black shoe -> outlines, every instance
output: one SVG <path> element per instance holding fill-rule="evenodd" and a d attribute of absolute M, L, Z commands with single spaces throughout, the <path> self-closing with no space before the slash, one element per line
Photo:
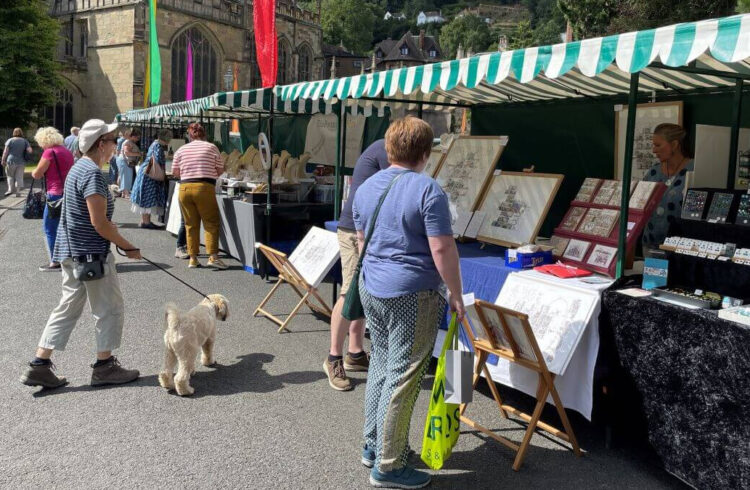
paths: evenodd
<path fill-rule="evenodd" d="M 138 226 L 143 229 L 148 229 L 157 230 L 162 228 L 158 226 L 153 223 L 149 222 L 150 223 L 142 223 Z"/>
<path fill-rule="evenodd" d="M 60 387 L 68 384 L 66 377 L 58 377 L 53 373 L 54 365 L 50 361 L 50 364 L 42 365 L 34 365 L 30 364 L 29 367 L 20 380 L 24 385 L 31 386 L 40 386 L 51 389 Z"/>
<path fill-rule="evenodd" d="M 130 370 L 122 368 L 116 357 L 112 356 L 107 362 L 97 367 L 91 366 L 93 369 L 90 385 L 93 386 L 99 386 L 113 384 L 124 384 L 136 380 L 140 374 L 138 370 Z"/>

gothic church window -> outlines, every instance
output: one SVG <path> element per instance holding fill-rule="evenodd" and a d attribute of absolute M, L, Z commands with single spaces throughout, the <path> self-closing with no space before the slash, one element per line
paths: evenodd
<path fill-rule="evenodd" d="M 171 102 L 177 102 L 186 100 L 187 91 L 188 63 L 188 43 L 192 49 L 192 95 L 194 99 L 213 94 L 219 89 L 218 62 L 218 54 L 207 37 L 199 28 L 189 28 L 178 36 L 172 46 L 171 89 Z"/>

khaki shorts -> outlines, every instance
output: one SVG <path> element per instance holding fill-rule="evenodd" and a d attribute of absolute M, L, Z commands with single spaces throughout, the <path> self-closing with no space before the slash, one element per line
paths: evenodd
<path fill-rule="evenodd" d="M 337 235 L 339 243 L 342 268 L 342 285 L 340 291 L 340 295 L 346 295 L 359 260 L 359 252 L 356 231 L 337 229 Z"/>

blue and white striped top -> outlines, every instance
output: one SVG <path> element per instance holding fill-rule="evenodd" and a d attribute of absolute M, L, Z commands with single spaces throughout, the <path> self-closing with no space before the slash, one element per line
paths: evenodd
<path fill-rule="evenodd" d="M 90 196 L 97 194 L 104 196 L 107 200 L 107 218 L 111 220 L 114 209 L 114 202 L 107 186 L 101 170 L 92 160 L 86 157 L 82 157 L 72 167 L 66 178 L 64 192 L 63 216 L 58 227 L 53 260 L 59 262 L 66 258 L 90 254 L 104 254 L 108 253 L 110 246 L 109 242 L 96 232 L 91 222 L 86 200 Z"/>

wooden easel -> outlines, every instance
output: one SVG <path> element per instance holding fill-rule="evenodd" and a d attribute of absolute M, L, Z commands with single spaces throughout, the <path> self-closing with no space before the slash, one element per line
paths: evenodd
<path fill-rule="evenodd" d="M 254 316 L 263 315 L 281 326 L 277 332 L 288 331 L 287 325 L 298 312 L 303 305 L 307 305 L 312 311 L 326 315 L 330 317 L 332 313 L 331 309 L 321 297 L 316 289 L 306 282 L 294 266 L 288 259 L 287 255 L 275 249 L 262 244 L 255 245 L 277 270 L 279 279 L 254 312 Z M 288 283 L 301 299 L 284 321 L 278 318 L 263 308 L 283 283 Z M 311 295 L 319 302 L 322 308 L 310 301 Z"/>
<path fill-rule="evenodd" d="M 482 371 L 485 375 L 490 389 L 503 417 L 508 419 L 508 412 L 512 413 L 528 423 L 522 442 L 518 445 L 486 428 L 465 416 L 466 404 L 460 406 L 461 421 L 493 438 L 517 453 L 512 467 L 516 472 L 520 469 L 533 434 L 537 427 L 571 444 L 573 451 L 577 457 L 582 455 L 564 408 L 554 384 L 555 375 L 549 372 L 526 315 L 478 299 L 474 304 L 479 323 L 484 333 L 483 338 L 476 337 L 466 317 L 463 322 L 463 326 L 474 348 L 477 358 L 473 379 L 475 389 Z M 536 372 L 539 380 L 536 395 L 536 403 L 533 413 L 529 415 L 512 406 L 503 403 L 486 363 L 490 353 Z M 539 420 L 549 394 L 552 398 L 565 430 L 564 432 Z"/>

